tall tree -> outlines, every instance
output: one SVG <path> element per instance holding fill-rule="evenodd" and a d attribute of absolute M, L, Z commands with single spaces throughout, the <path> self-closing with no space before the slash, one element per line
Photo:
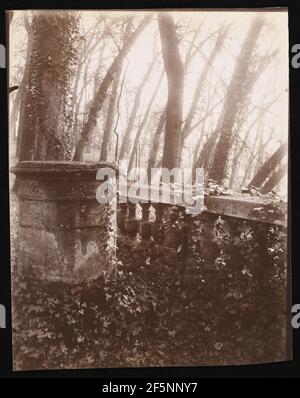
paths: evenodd
<path fill-rule="evenodd" d="M 117 98 L 120 80 L 123 66 L 123 62 L 121 62 L 118 69 L 116 73 L 116 77 L 113 84 L 109 102 L 106 118 L 101 147 L 100 156 L 100 161 L 106 161 L 108 156 L 109 145 L 111 141 L 112 137 L 113 125 L 114 121 L 114 117 L 116 110 L 118 114 L 118 109 L 116 109 L 116 106 L 120 101 L 122 94 L 122 90 L 123 84 L 126 74 L 127 68 L 124 73 L 123 80 L 119 94 L 119 98 Z M 124 41 L 128 40 L 129 35 L 130 36 L 132 28 L 132 18 L 129 18 L 126 24 L 124 21 L 125 28 L 123 40 Z"/>
<path fill-rule="evenodd" d="M 220 29 L 212 51 L 206 61 L 199 77 L 194 93 L 191 106 L 187 115 L 185 121 L 182 132 L 182 143 L 181 147 L 183 147 L 184 141 L 189 135 L 192 131 L 192 124 L 195 112 L 197 108 L 201 93 L 204 83 L 207 78 L 208 73 L 210 69 L 213 64 L 216 57 L 221 48 L 228 29 L 220 28 Z"/>
<path fill-rule="evenodd" d="M 137 149 L 139 141 L 148 120 L 150 112 L 152 107 L 159 88 L 162 80 L 163 74 L 164 73 L 162 73 L 156 86 L 151 98 L 149 102 L 145 113 L 141 123 L 140 124 L 134 139 L 133 147 L 129 163 L 128 170 L 131 170 L 134 164 L 134 159 L 137 152 Z"/>
<path fill-rule="evenodd" d="M 109 88 L 113 81 L 116 77 L 116 74 L 121 64 L 128 53 L 139 36 L 145 28 L 151 21 L 151 15 L 147 15 L 141 22 L 135 31 L 133 32 L 120 50 L 118 54 L 115 58 L 101 83 L 97 92 L 92 101 L 87 119 L 82 129 L 81 135 L 76 147 L 74 155 L 73 160 L 77 161 L 82 159 L 83 152 L 90 139 L 91 133 L 96 125 L 97 121 L 97 114 L 101 111 L 108 92 Z"/>
<path fill-rule="evenodd" d="M 223 122 L 226 109 L 223 107 L 222 111 L 218 120 L 217 126 L 212 134 L 208 138 L 202 148 L 198 157 L 197 162 L 197 167 L 203 167 L 209 169 L 209 165 L 212 163 L 211 158 L 211 154 L 213 153 L 221 131 L 221 127 Z M 268 65 L 271 60 L 275 58 L 277 51 L 277 49 L 269 54 L 263 56 L 259 62 L 259 65 L 249 80 L 249 83 L 247 87 L 248 94 L 254 86 L 260 76 Z M 248 95 L 248 97 L 241 105 L 236 115 L 236 119 L 234 123 L 235 127 L 232 132 L 233 134 L 238 132 L 246 118 L 247 114 L 247 108 L 250 99 Z"/>
<path fill-rule="evenodd" d="M 165 126 L 166 120 L 167 106 L 165 106 L 160 116 L 158 124 L 153 136 L 153 138 L 149 152 L 148 167 L 148 176 L 152 175 L 151 174 L 151 170 L 156 164 L 156 160 L 158 152 L 161 137 Z M 189 65 L 201 46 L 208 40 L 209 40 L 212 34 L 209 35 L 196 45 L 195 44 L 197 38 L 200 32 L 203 25 L 203 21 L 201 21 L 198 27 L 195 31 L 192 39 L 187 50 L 184 63 L 184 74 L 188 69 Z M 194 131 L 195 125 L 190 127 L 190 131 Z"/>
<path fill-rule="evenodd" d="M 178 39 L 176 33 L 176 28 L 173 20 L 171 16 L 161 12 L 158 16 L 158 21 L 162 47 L 163 58 L 168 84 L 168 96 L 166 118 L 166 129 L 163 156 L 162 167 L 168 168 L 170 170 L 180 165 L 180 143 L 182 131 L 182 117 L 183 99 L 184 77 L 184 67 L 180 56 Z"/>
<path fill-rule="evenodd" d="M 261 188 L 266 180 L 271 174 L 275 172 L 276 168 L 280 163 L 284 156 L 286 155 L 287 151 L 287 143 L 283 142 L 279 147 L 266 161 L 258 171 L 253 178 L 249 184 L 249 186 L 253 186 L 257 188 Z M 279 175 L 281 175 L 280 172 Z"/>
<path fill-rule="evenodd" d="M 154 133 L 153 139 L 150 148 L 149 153 L 149 157 L 147 169 L 148 175 L 150 178 L 151 174 L 151 169 L 155 167 L 156 160 L 159 147 L 160 141 L 165 124 L 166 120 L 166 109 L 165 107 L 160 116 L 158 125 Z M 150 179 L 149 182 L 150 184 Z"/>
<path fill-rule="evenodd" d="M 278 167 L 278 169 L 273 171 L 273 172 L 269 178 L 260 190 L 261 195 L 262 194 L 266 194 L 272 191 L 280 182 L 282 178 L 286 175 L 287 169 L 287 165 L 283 165 L 283 166 Z"/>
<path fill-rule="evenodd" d="M 152 62 L 150 63 L 142 80 L 141 83 L 137 89 L 132 109 L 130 115 L 128 123 L 124 134 L 121 146 L 119 155 L 119 159 L 124 159 L 126 156 L 129 149 L 129 145 L 130 137 L 134 128 L 134 124 L 135 124 L 138 111 L 140 104 L 141 97 L 144 87 L 147 82 L 152 71 L 156 61 L 156 57 L 154 57 Z"/>
<path fill-rule="evenodd" d="M 253 86 L 253 76 L 256 76 L 256 67 L 251 60 L 256 43 L 264 24 L 264 17 L 257 17 L 253 22 L 250 27 L 243 43 L 239 57 L 237 58 L 235 67 L 227 92 L 224 103 L 223 108 L 218 124 L 216 133 L 219 137 L 213 157 L 213 161 L 208 173 L 209 178 L 221 183 L 227 174 L 227 166 L 232 140 L 233 130 L 237 115 L 247 99 L 250 90 Z"/>
<path fill-rule="evenodd" d="M 120 64 L 120 66 L 116 73 L 116 77 L 113 83 L 110 99 L 108 107 L 103 136 L 100 155 L 100 161 L 107 161 L 109 143 L 112 134 L 112 130 L 114 119 L 115 108 L 116 108 L 118 90 L 120 79 L 122 68 L 122 64 Z"/>
<path fill-rule="evenodd" d="M 231 169 L 229 186 L 231 189 L 234 185 L 235 177 L 239 167 L 239 161 L 241 156 L 245 149 L 248 149 L 247 141 L 250 134 L 255 128 L 258 123 L 260 125 L 256 127 L 257 135 L 261 127 L 260 123 L 264 116 L 266 111 L 276 102 L 278 98 L 275 98 L 267 104 L 260 107 L 259 110 L 258 115 L 250 125 L 247 129 L 245 134 L 242 140 L 235 140 L 235 144 L 234 153 L 231 164 Z M 241 128 L 242 121 L 240 125 L 238 124 L 236 128 L 236 138 L 239 138 L 239 131 Z M 262 135 L 260 133 L 260 138 Z"/>
<path fill-rule="evenodd" d="M 26 93 L 21 105 L 25 113 L 21 110 L 19 134 L 21 143 L 19 160 L 66 160 L 71 159 L 71 138 L 69 133 L 70 113 L 66 104 L 73 74 L 73 67 L 76 60 L 76 47 L 78 28 L 78 18 L 75 12 L 57 11 L 49 13 L 44 11 L 34 11 L 31 24 L 32 38 L 30 63 L 25 70 L 25 79 Z"/>

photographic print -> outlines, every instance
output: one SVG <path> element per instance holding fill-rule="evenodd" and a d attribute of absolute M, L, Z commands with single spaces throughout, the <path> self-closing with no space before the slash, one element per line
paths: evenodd
<path fill-rule="evenodd" d="M 250 10 L 73 10 L 27 10 L 6 12 L 9 35 L 9 138 L 13 361 L 15 371 L 51 369 L 243 365 L 291 360 L 290 335 L 288 232 L 288 89 L 288 13 L 284 8 Z"/>

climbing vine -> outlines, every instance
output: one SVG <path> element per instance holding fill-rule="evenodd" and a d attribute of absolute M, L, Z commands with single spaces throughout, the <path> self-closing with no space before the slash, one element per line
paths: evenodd
<path fill-rule="evenodd" d="M 29 159 L 38 160 L 71 160 L 72 141 L 70 130 L 72 123 L 72 115 L 70 107 L 70 97 L 74 65 L 77 58 L 77 46 L 79 31 L 78 25 L 79 21 L 77 14 L 59 11 L 50 13 L 37 11 L 33 15 L 31 25 L 32 43 L 32 52 L 30 62 L 30 69 L 26 100 L 26 116 L 24 126 L 24 136 L 21 160 Z"/>

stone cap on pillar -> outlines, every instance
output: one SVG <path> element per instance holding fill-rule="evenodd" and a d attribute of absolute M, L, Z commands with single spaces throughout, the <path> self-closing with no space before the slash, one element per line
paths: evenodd
<path fill-rule="evenodd" d="M 99 169 L 104 168 L 109 168 L 115 171 L 116 175 L 118 174 L 118 168 L 115 163 L 105 162 L 94 162 L 72 161 L 20 161 L 16 166 L 12 167 L 10 171 L 17 176 L 22 177 L 30 176 L 34 176 L 34 178 L 52 177 L 57 178 L 68 178 L 70 175 L 73 178 L 82 178 L 86 179 L 88 178 L 95 179 L 96 174 Z"/>

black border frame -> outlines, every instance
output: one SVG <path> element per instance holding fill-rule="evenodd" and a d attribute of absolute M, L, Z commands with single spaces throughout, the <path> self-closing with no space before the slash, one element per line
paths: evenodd
<path fill-rule="evenodd" d="M 10 261 L 9 227 L 8 140 L 7 69 L 0 69 L 0 178 L 1 240 L 0 251 L 2 259 L 0 269 L 0 303 L 6 306 L 7 324 L 7 329 L 0 329 L 0 379 L 5 378 L 19 379 L 28 378 L 70 378 L 75 379 L 150 378 L 221 378 L 273 378 L 300 377 L 300 329 L 293 329 L 293 360 L 286 362 L 268 364 L 237 366 L 149 368 L 90 369 L 86 370 L 52 370 L 17 372 L 12 372 L 11 331 Z M 185 8 L 228 9 L 235 8 L 250 9 L 270 7 L 279 7 L 288 8 L 289 16 L 289 55 L 291 60 L 292 56 L 291 49 L 293 44 L 300 43 L 300 7 L 290 0 L 276 1 L 255 0 L 249 1 L 232 0 L 188 1 L 177 0 L 147 1 L 139 2 L 130 0 L 126 2 L 102 0 L 102 2 L 73 0 L 52 0 L 38 1 L 2 0 L 0 12 L 0 43 L 6 45 L 7 36 L 5 18 L 5 10 L 24 9 L 147 9 Z M 300 132 L 297 127 L 300 126 L 300 112 L 296 112 L 300 102 L 300 69 L 293 69 L 290 62 L 289 74 L 290 82 L 290 215 L 290 261 L 292 265 L 292 304 L 300 304 L 300 272 L 299 265 L 300 253 L 297 246 L 300 233 L 300 212 L 297 212 L 297 204 L 300 200 L 300 193 L 298 189 L 300 181 L 300 172 L 297 173 L 297 155 L 300 151 Z M 72 385 L 77 388 L 77 380 L 73 380 Z"/>

